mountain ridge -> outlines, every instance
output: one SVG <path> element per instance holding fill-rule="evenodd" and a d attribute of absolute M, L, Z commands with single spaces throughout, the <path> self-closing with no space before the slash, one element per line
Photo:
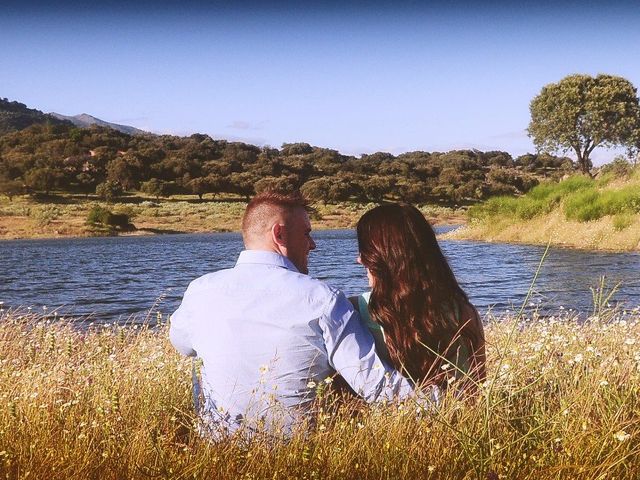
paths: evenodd
<path fill-rule="evenodd" d="M 86 113 L 79 114 L 74 116 L 67 116 L 55 112 L 51 112 L 48 114 L 59 120 L 69 121 L 78 127 L 85 128 L 95 125 L 113 129 L 129 135 L 140 135 L 147 134 L 150 133 L 132 126 L 113 123 L 98 118 Z"/>
<path fill-rule="evenodd" d="M 10 101 L 6 98 L 0 98 L 0 135 L 15 131 L 21 130 L 35 124 L 67 124 L 66 120 L 59 119 L 50 115 L 44 113 L 40 110 L 29 108 L 24 104 L 16 101 Z"/>

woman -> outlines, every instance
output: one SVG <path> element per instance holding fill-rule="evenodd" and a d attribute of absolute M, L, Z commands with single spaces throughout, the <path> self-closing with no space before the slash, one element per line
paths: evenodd
<path fill-rule="evenodd" d="M 444 388 L 455 382 L 471 390 L 485 378 L 485 352 L 483 327 L 479 315 L 457 282 L 436 240 L 434 231 L 419 210 L 411 205 L 385 204 L 366 212 L 358 222 L 357 233 L 360 254 L 358 260 L 367 270 L 371 293 L 352 299 L 364 322 L 371 330 L 376 340 L 376 348 L 382 357 L 386 356 L 393 366 L 417 383 L 432 383 Z"/>

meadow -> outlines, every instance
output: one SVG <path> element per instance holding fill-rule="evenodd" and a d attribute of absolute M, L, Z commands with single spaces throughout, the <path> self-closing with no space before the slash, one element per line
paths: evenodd
<path fill-rule="evenodd" d="M 449 236 L 450 238 L 546 244 L 562 245 L 581 248 L 625 251 L 640 250 L 640 167 L 633 167 L 621 161 L 606 165 L 594 179 L 580 174 L 572 176 L 560 182 L 543 182 L 521 197 L 505 196 L 493 197 L 482 203 L 470 207 L 468 211 L 468 226 Z"/>
<path fill-rule="evenodd" d="M 82 329 L 56 316 L 0 309 L 0 478 L 92 479 L 153 478 L 356 478 L 507 479 L 574 479 L 637 478 L 640 467 L 640 308 L 625 310 L 608 307 L 608 296 L 595 295 L 592 316 L 579 319 L 569 310 L 560 310 L 556 316 L 541 318 L 533 306 L 524 313 L 499 318 L 485 317 L 488 354 L 488 378 L 474 399 L 462 399 L 447 394 L 440 405 L 425 412 L 410 400 L 399 404 L 367 406 L 331 395 L 324 384 L 314 423 L 285 442 L 262 434 L 249 441 L 240 434 L 214 443 L 198 436 L 191 400 L 191 361 L 177 354 L 168 341 L 166 318 L 159 314 L 158 326 L 122 325 L 84 325 Z"/>

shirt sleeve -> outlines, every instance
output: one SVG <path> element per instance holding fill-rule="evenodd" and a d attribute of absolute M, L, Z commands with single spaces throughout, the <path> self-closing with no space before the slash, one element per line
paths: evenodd
<path fill-rule="evenodd" d="M 373 335 L 363 326 L 357 313 L 342 292 L 338 292 L 334 295 L 320 324 L 322 329 L 329 363 L 345 380 L 357 394 L 361 396 L 368 402 L 398 398 L 405 398 L 413 394 L 413 389 L 409 381 L 398 372 L 383 362 L 375 351 Z"/>
<path fill-rule="evenodd" d="M 193 319 L 189 312 L 187 293 L 180 306 L 171 316 L 169 335 L 170 341 L 177 350 L 184 355 L 191 356 L 196 356 L 197 354 L 192 345 L 188 328 L 189 322 L 194 320 Z"/>

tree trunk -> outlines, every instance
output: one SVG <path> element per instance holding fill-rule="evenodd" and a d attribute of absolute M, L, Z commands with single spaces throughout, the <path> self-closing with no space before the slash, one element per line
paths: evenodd
<path fill-rule="evenodd" d="M 577 159 L 578 165 L 582 173 L 589 175 L 591 178 L 590 167 L 589 169 L 590 164 L 589 153 L 586 148 L 583 153 L 579 147 L 574 148 L 577 155 Z"/>

